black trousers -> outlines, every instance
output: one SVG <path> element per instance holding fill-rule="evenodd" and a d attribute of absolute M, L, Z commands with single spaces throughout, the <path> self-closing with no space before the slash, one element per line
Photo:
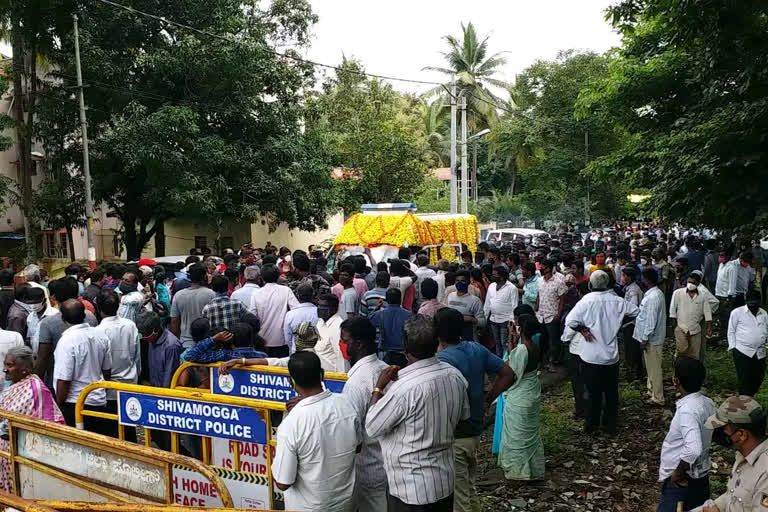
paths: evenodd
<path fill-rule="evenodd" d="M 630 324 L 621 328 L 621 333 L 622 341 L 624 345 L 625 353 L 625 360 L 624 362 L 627 381 L 638 380 L 642 380 L 644 376 L 643 351 L 639 342 L 632 337 L 634 329 L 634 324 Z"/>
<path fill-rule="evenodd" d="M 568 364 L 569 376 L 571 380 L 572 390 L 574 396 L 575 410 L 576 417 L 586 417 L 589 406 L 589 399 L 584 382 L 581 366 L 582 362 L 579 356 L 575 354 L 569 354 Z"/>
<path fill-rule="evenodd" d="M 118 426 L 118 422 L 114 421 L 104 420 L 108 423 L 106 424 L 107 431 L 106 435 L 115 438 L 119 438 Z M 136 428 L 134 427 L 124 426 L 124 440 L 135 443 L 137 442 Z M 117 400 L 109 400 L 108 398 L 105 411 L 113 414 L 117 414 Z"/>
<path fill-rule="evenodd" d="M 387 491 L 387 512 L 453 512 L 453 507 L 454 497 L 453 493 L 447 497 L 434 503 L 423 505 L 410 505 L 391 495 Z"/>
<path fill-rule="evenodd" d="M 582 361 L 581 367 L 585 385 L 589 394 L 590 400 L 587 421 L 587 430 L 596 431 L 601 425 L 601 418 L 603 429 L 609 432 L 615 431 L 617 426 L 618 414 L 619 393 L 618 389 L 619 363 L 608 365 L 597 365 Z"/>
<path fill-rule="evenodd" d="M 84 429 L 87 431 L 108 436 L 110 435 L 111 423 L 116 423 L 109 420 L 87 416 L 84 416 Z M 60 408 L 67 425 L 71 427 L 76 427 L 75 408 L 75 403 L 65 402 Z M 107 412 L 106 406 L 94 406 L 84 405 L 86 410 L 102 412 Z"/>
<path fill-rule="evenodd" d="M 560 364 L 562 360 L 562 344 L 560 332 L 560 321 L 552 321 L 544 325 L 547 335 L 549 347 L 549 360 L 551 363 Z"/>
<path fill-rule="evenodd" d="M 739 394 L 742 395 L 754 396 L 759 390 L 764 380 L 766 368 L 766 358 L 758 359 L 756 355 L 751 358 L 742 353 L 736 349 L 732 349 L 732 355 L 737 376 Z"/>
<path fill-rule="evenodd" d="M 276 347 L 265 347 L 265 352 L 269 357 L 276 358 L 280 358 L 289 356 L 289 347 L 286 345 Z"/>
<path fill-rule="evenodd" d="M 662 484 L 660 501 L 656 512 L 677 512 L 677 503 L 684 502 L 683 510 L 687 511 L 702 505 L 710 498 L 710 485 L 708 475 L 697 479 L 689 478 L 687 486 L 683 487 L 673 484 L 668 477 Z"/>

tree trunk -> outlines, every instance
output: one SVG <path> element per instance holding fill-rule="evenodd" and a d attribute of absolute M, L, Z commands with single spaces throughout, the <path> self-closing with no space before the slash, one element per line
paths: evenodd
<path fill-rule="evenodd" d="M 157 228 L 154 239 L 155 239 L 155 257 L 161 257 L 165 256 L 165 238 L 164 221 L 156 220 L 155 225 Z"/>
<path fill-rule="evenodd" d="M 517 174 L 517 170 L 516 166 L 513 165 L 511 172 L 511 180 L 510 191 L 510 195 L 514 196 Z"/>
<path fill-rule="evenodd" d="M 66 226 L 68 245 L 70 260 L 74 262 L 76 258 L 75 257 L 75 252 L 72 227 L 70 226 Z"/>
<path fill-rule="evenodd" d="M 127 261 L 135 261 L 139 259 L 141 250 L 137 245 L 137 235 L 136 230 L 135 217 L 125 215 L 127 216 L 121 219 L 123 221 L 124 235 L 125 233 L 124 239 L 126 251 L 126 257 Z"/>
<path fill-rule="evenodd" d="M 28 260 L 34 260 L 35 246 L 29 216 L 31 208 L 31 149 L 27 144 L 28 139 L 27 134 L 29 128 L 24 117 L 24 86 L 23 82 L 25 49 L 18 16 L 11 16 L 11 40 L 13 56 L 12 67 L 14 98 L 13 102 L 16 133 L 18 168 L 21 191 L 21 208 L 24 218 L 24 223 L 26 254 Z"/>

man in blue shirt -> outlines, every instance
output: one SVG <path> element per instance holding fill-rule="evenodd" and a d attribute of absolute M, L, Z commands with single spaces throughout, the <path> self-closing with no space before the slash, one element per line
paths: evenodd
<path fill-rule="evenodd" d="M 196 345 L 185 352 L 184 357 L 185 361 L 190 362 L 204 364 L 237 359 L 260 359 L 268 357 L 265 353 L 252 348 L 253 328 L 248 323 L 238 322 L 228 330 L 231 336 L 227 336 L 227 331 L 222 331 L 197 343 Z"/>
<path fill-rule="evenodd" d="M 406 321 L 411 318 L 412 314 L 401 306 L 401 291 L 397 288 L 392 288 L 386 291 L 386 304 L 379 310 L 372 313 L 369 318 L 379 333 L 379 347 L 383 355 L 382 360 L 388 364 L 405 367 L 407 363 L 404 353 L 404 345 L 403 334 Z"/>
<path fill-rule="evenodd" d="M 459 422 L 456 428 L 454 447 L 455 469 L 455 493 L 454 510 L 462 512 L 480 512 L 480 501 L 475 488 L 477 465 L 476 453 L 483 429 L 486 410 L 499 394 L 509 388 L 515 381 L 514 373 L 500 358 L 478 343 L 471 341 L 461 341 L 461 334 L 464 318 L 460 312 L 451 308 L 445 308 L 437 312 L 435 319 L 436 330 L 439 342 L 437 357 L 440 361 L 450 364 L 460 371 L 468 383 L 467 393 L 469 398 L 471 415 L 469 419 Z M 485 374 L 497 375 L 492 388 L 486 396 L 484 389 Z"/>

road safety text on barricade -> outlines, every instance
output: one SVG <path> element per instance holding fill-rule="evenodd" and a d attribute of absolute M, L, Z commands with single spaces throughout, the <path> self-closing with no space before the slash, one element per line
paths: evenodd
<path fill-rule="evenodd" d="M 223 394 L 285 403 L 296 394 L 290 383 L 290 378 L 286 375 L 272 373 L 255 370 L 232 370 L 226 375 L 218 374 L 218 368 L 213 368 L 213 393 L 218 394 Z M 332 392 L 341 393 L 344 386 L 344 381 L 325 378 L 324 383 L 326 389 Z"/>
<path fill-rule="evenodd" d="M 162 397 L 124 392 L 119 392 L 119 420 L 121 424 L 139 426 L 163 430 L 266 444 L 266 425 L 257 412 L 250 408 L 183 399 Z"/>

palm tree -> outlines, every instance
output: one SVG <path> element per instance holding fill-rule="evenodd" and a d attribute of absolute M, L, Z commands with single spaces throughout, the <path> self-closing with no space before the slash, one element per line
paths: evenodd
<path fill-rule="evenodd" d="M 444 167 L 449 147 L 445 131 L 446 119 L 449 111 L 446 107 L 446 102 L 444 97 L 439 97 L 430 103 L 422 100 L 421 107 L 422 125 L 427 142 L 426 152 L 432 163 L 438 166 Z"/>
<path fill-rule="evenodd" d="M 424 70 L 436 71 L 451 76 L 451 84 L 455 84 L 462 95 L 467 98 L 469 114 L 468 126 L 474 131 L 493 126 L 498 118 L 497 107 L 504 105 L 505 101 L 495 95 L 488 86 L 492 86 L 506 90 L 511 89 L 511 84 L 493 77 L 506 62 L 501 52 L 488 56 L 488 36 L 480 40 L 471 21 L 466 26 L 462 23 L 462 41 L 451 35 L 444 36 L 444 40 L 448 43 L 449 51 L 442 53 L 449 67 L 425 67 Z M 425 93 L 429 96 L 446 92 L 441 85 Z"/>

